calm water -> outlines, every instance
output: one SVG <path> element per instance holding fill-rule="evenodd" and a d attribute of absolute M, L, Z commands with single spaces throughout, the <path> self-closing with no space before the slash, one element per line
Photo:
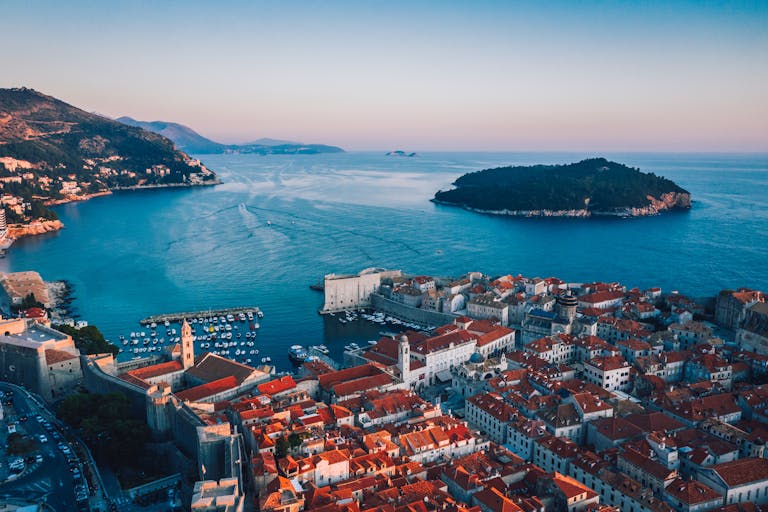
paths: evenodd
<path fill-rule="evenodd" d="M 69 279 L 74 285 L 78 312 L 112 339 L 138 328 L 138 319 L 156 313 L 256 304 L 266 312 L 256 346 L 284 369 L 288 345 L 326 343 L 337 355 L 347 342 L 375 338 L 379 326 L 343 325 L 315 314 L 323 297 L 307 287 L 329 272 L 356 272 L 365 267 L 378 266 L 439 275 L 457 275 L 474 269 L 490 274 L 553 275 L 571 281 L 618 280 L 630 286 L 659 286 L 698 296 L 716 293 L 720 288 L 742 286 L 768 289 L 765 261 L 768 247 L 768 155 L 604 155 L 615 160 L 669 177 L 693 193 L 693 211 L 640 219 L 521 219 L 484 216 L 427 202 L 438 188 L 447 188 L 454 179 L 468 171 L 506 164 L 564 163 L 595 155 L 575 154 L 427 154 L 417 158 L 394 158 L 370 153 L 300 156 L 207 155 L 202 158 L 226 183 L 215 188 L 128 192 L 58 208 L 66 229 L 61 233 L 19 241 L 0 264 L 2 271 L 38 270 L 45 279 Z"/>

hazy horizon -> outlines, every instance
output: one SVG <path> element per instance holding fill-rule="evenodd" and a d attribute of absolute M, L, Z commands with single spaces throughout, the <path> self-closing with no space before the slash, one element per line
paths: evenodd
<path fill-rule="evenodd" d="M 768 153 L 768 2 L 548 2 L 422 2 L 418 3 L 322 2 L 161 2 L 36 2 L 11 0 L 2 4 L 4 29 L 0 34 L 2 47 L 0 87 L 29 87 L 87 110 L 116 118 L 125 115 L 144 121 L 159 120 L 183 124 L 216 142 L 240 143 L 265 137 L 340 146 L 347 150 L 466 151 L 736 153 Z"/>

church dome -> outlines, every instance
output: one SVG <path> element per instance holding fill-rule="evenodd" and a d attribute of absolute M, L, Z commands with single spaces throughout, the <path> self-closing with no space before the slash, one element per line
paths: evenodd
<path fill-rule="evenodd" d="M 482 363 L 485 359 L 483 355 L 478 352 L 476 352 L 471 355 L 469 362 L 474 363 Z"/>

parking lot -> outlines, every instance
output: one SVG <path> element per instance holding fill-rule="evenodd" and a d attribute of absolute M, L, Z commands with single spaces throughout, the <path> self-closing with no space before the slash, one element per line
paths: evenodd
<path fill-rule="evenodd" d="M 2 445 L 0 455 L 0 498 L 18 498 L 45 503 L 55 510 L 72 510 L 76 503 L 81 510 L 88 510 L 89 489 L 80 460 L 57 426 L 51 422 L 51 418 L 23 393 L 0 383 L 0 399 L 3 403 L 3 417 L 0 421 L 0 441 Z M 9 443 L 17 450 L 24 450 L 24 455 L 8 455 Z"/>

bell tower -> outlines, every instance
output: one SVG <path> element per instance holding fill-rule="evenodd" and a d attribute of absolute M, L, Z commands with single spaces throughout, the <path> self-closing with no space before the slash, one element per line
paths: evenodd
<path fill-rule="evenodd" d="M 408 385 L 411 385 L 410 370 L 410 344 L 407 336 L 402 336 L 399 343 L 398 352 L 398 366 L 403 382 Z"/>
<path fill-rule="evenodd" d="M 185 318 L 181 327 L 181 360 L 184 370 L 191 368 L 194 364 L 195 355 L 194 354 L 194 348 L 192 330 L 190 325 Z"/>

